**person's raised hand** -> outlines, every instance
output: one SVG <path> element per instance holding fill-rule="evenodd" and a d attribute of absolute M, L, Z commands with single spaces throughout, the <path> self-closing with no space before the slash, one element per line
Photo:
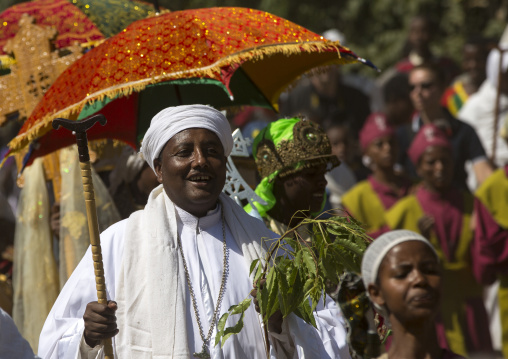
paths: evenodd
<path fill-rule="evenodd" d="M 60 231 L 60 204 L 59 202 L 55 202 L 52 207 L 50 213 L 50 225 L 53 235 L 58 239 L 59 239 Z"/>
<path fill-rule="evenodd" d="M 99 344 L 102 340 L 110 338 L 118 334 L 118 332 L 115 313 L 117 309 L 117 303 L 113 301 L 108 301 L 108 304 L 101 304 L 96 301 L 88 303 L 83 316 L 84 322 L 84 338 L 87 344 L 92 348 Z"/>
<path fill-rule="evenodd" d="M 268 322 L 268 330 L 275 333 L 280 334 L 282 331 L 283 315 L 279 308 L 269 319 Z M 261 291 L 266 282 L 266 279 L 262 279 L 259 281 L 259 285 L 254 284 L 254 288 L 251 292 L 251 295 L 254 299 L 254 305 L 257 312 L 261 313 L 258 301 L 256 297 L 257 295 L 258 287 Z"/>
<path fill-rule="evenodd" d="M 419 219 L 417 224 L 420 232 L 425 238 L 430 239 L 431 232 L 432 228 L 433 227 L 435 222 L 434 218 L 428 215 L 424 215 Z"/>

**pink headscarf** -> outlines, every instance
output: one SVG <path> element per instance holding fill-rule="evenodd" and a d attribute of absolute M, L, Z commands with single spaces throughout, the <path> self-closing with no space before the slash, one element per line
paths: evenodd
<path fill-rule="evenodd" d="M 420 158 L 426 149 L 431 146 L 439 146 L 447 148 L 451 150 L 451 145 L 449 140 L 443 131 L 434 125 L 432 124 L 427 124 L 421 128 L 413 140 L 408 151 L 408 154 L 412 162 L 417 166 Z"/>
<path fill-rule="evenodd" d="M 390 136 L 394 135 L 394 128 L 390 125 L 388 123 L 384 114 L 380 113 L 371 113 L 367 119 L 359 134 L 359 139 L 362 150 L 365 151 L 371 142 L 381 137 L 386 136 Z"/>

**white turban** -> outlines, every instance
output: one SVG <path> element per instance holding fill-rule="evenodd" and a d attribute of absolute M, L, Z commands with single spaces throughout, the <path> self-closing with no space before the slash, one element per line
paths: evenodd
<path fill-rule="evenodd" d="M 499 77 L 499 68 L 501 57 L 501 52 L 496 48 L 491 50 L 489 54 L 487 59 L 486 72 L 487 79 L 493 87 L 497 89 Z M 508 65 L 508 46 L 504 44 L 504 46 L 500 48 L 504 50 L 503 54 L 502 59 L 501 69 L 503 73 L 507 71 Z"/>
<path fill-rule="evenodd" d="M 164 146 L 174 135 L 184 130 L 192 128 L 201 128 L 209 130 L 213 132 L 217 135 L 223 146 L 226 157 L 230 155 L 233 147 L 233 140 L 230 126 L 225 116 L 219 111 L 211 107 L 203 105 L 183 105 L 164 109 L 154 116 L 142 142 L 141 153 L 150 166 L 155 171 L 153 161 L 158 158 Z"/>
<path fill-rule="evenodd" d="M 386 233 L 374 240 L 369 246 L 365 252 L 362 261 L 361 273 L 365 288 L 368 295 L 368 286 L 375 283 L 377 279 L 379 268 L 384 258 L 388 252 L 398 244 L 409 241 L 419 241 L 424 243 L 431 248 L 434 254 L 438 257 L 436 252 L 431 243 L 423 236 L 415 232 L 408 230 L 395 230 Z M 373 303 L 379 313 L 386 319 L 388 319 L 386 310 Z"/>

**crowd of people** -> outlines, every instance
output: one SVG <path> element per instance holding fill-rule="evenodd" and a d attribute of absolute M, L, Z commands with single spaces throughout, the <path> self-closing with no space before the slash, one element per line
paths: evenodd
<path fill-rule="evenodd" d="M 265 258 L 266 250 L 260 239 L 276 238 L 302 221 L 303 216 L 314 217 L 323 213 L 356 218 L 372 240 L 364 254 L 361 271 L 365 296 L 370 300 L 380 334 L 385 327 L 391 330 L 374 358 L 508 358 L 508 53 L 508 39 L 471 38 L 464 46 L 462 73 L 451 58 L 435 56 L 431 50 L 432 30 L 428 17 L 416 17 L 411 21 L 407 45 L 399 63 L 382 73 L 376 82 L 333 66 L 305 79 L 280 98 L 281 120 L 268 110 L 248 109 L 227 118 L 222 112 L 205 105 L 172 106 L 155 115 L 138 152 L 126 147 L 117 155 L 113 166 L 94 174 L 108 304 L 97 303 L 94 258 L 87 242 L 88 232 L 74 149 L 64 149 L 57 156 L 58 168 L 40 159 L 25 170 L 23 188 L 18 197 L 7 171 L 14 162 L 7 162 L 0 180 L 0 252 L 0 357 L 33 358 L 36 351 L 41 358 L 101 358 L 104 354 L 103 340 L 112 339 L 115 358 L 265 358 L 364 358 L 373 356 L 351 350 L 351 324 L 341 311 L 336 295 L 339 284 L 333 281 L 313 312 L 315 328 L 293 313 L 284 317 L 277 310 L 264 325 L 260 320 L 257 299 L 242 314 L 244 329 L 220 345 L 214 345 L 220 318 L 227 309 L 260 290 L 265 283 L 253 283 L 250 271 L 253 260 Z M 253 142 L 250 148 L 257 172 L 257 182 L 251 184 L 257 197 L 242 208 L 222 192 L 227 175 L 227 158 L 233 149 L 232 127 L 239 127 Z M 305 242 L 314 240 L 307 230 L 300 233 Z M 228 318 L 225 326 L 234 326 L 239 317 Z M 325 33 L 335 41 L 336 30 Z"/>

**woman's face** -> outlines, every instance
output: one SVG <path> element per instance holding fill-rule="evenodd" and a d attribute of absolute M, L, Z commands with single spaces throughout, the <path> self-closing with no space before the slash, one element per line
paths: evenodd
<path fill-rule="evenodd" d="M 438 310 L 440 298 L 441 270 L 435 254 L 427 245 L 419 241 L 407 241 L 396 246 L 387 253 L 379 267 L 377 284 L 371 284 L 368 289 L 371 299 L 380 306 L 386 308 L 390 314 L 390 321 L 394 319 L 404 325 L 432 318 Z"/>

